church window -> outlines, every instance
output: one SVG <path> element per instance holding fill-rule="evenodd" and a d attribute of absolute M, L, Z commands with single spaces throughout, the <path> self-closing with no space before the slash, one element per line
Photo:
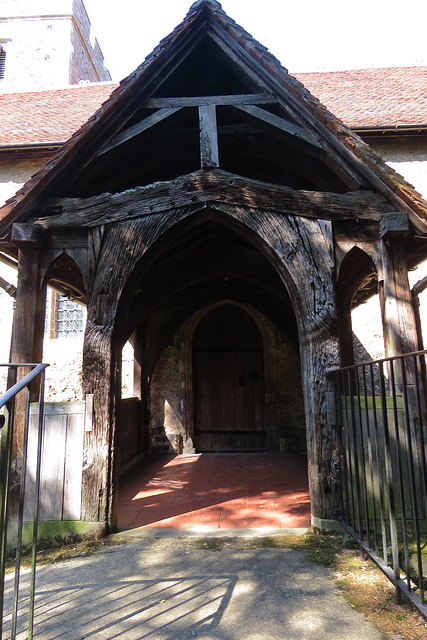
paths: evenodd
<path fill-rule="evenodd" d="M 2 46 L 0 44 L 0 80 L 4 79 L 5 71 L 6 56 L 6 52 Z"/>
<path fill-rule="evenodd" d="M 52 298 L 52 309 L 51 338 L 77 338 L 82 336 L 84 331 L 84 307 L 81 305 L 55 292 Z"/>

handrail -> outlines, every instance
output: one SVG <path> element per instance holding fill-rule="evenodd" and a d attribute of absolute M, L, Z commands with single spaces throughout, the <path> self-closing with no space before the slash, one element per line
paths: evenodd
<path fill-rule="evenodd" d="M 393 355 L 386 357 L 374 360 L 366 361 L 359 363 L 335 368 L 328 370 L 328 374 L 332 374 L 340 371 L 344 371 L 370 365 L 379 364 L 409 357 L 414 356 L 427 355 L 427 348 L 426 350 L 422 350 L 410 352 L 402 354 Z"/>
<path fill-rule="evenodd" d="M 35 368 L 25 376 L 18 382 L 8 389 L 0 398 L 0 409 L 8 402 L 20 391 L 23 389 L 45 369 L 49 365 L 44 363 L 40 364 L 23 364 L 19 363 L 19 364 L 0 365 L 15 368 L 23 366 L 34 366 Z"/>
<path fill-rule="evenodd" d="M 4 581 L 9 513 L 10 481 L 13 465 L 18 461 L 19 471 L 19 498 L 16 543 L 13 599 L 10 640 L 16 640 L 18 629 L 18 616 L 20 596 L 20 579 L 23 538 L 24 508 L 26 482 L 29 433 L 30 401 L 30 385 L 39 376 L 40 383 L 36 454 L 34 510 L 30 590 L 28 602 L 28 640 L 33 639 L 35 583 L 35 571 L 36 567 L 40 489 L 41 483 L 41 456 L 43 441 L 44 394 L 45 378 L 45 369 L 50 365 L 43 363 L 1 363 L 0 367 L 7 367 L 12 374 L 12 382 L 16 380 L 18 368 L 33 368 L 22 379 L 12 385 L 0 398 L 0 409 L 7 405 L 7 416 L 0 414 L 1 441 L 0 462 L 0 640 L 3 636 L 4 596 L 5 581 Z M 18 414 L 18 424 L 22 438 L 22 454 L 13 450 L 16 414 L 15 399 L 20 395 L 23 401 L 19 403 Z"/>

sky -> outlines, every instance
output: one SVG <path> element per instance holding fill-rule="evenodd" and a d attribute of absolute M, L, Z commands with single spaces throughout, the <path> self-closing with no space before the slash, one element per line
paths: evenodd
<path fill-rule="evenodd" d="M 371 67 L 427 65 L 427 1 L 423 0 L 340 0 L 223 0 L 221 4 L 224 11 L 273 53 L 290 72 L 328 71 Z M 84 0 L 92 26 L 92 32 L 97 38 L 103 52 L 106 66 L 110 71 L 113 80 L 118 81 L 133 71 L 162 39 L 184 18 L 191 5 L 191 0 Z"/>

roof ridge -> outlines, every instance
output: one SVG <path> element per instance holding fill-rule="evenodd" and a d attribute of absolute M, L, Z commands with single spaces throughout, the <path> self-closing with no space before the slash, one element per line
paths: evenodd
<path fill-rule="evenodd" d="M 190 7 L 188 13 L 192 13 L 192 12 L 197 10 L 203 6 L 204 5 L 208 5 L 212 7 L 213 9 L 222 10 L 222 5 L 216 0 L 196 0 Z"/>

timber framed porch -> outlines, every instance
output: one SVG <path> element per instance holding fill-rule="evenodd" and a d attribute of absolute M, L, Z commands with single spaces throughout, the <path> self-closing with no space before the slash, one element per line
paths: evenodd
<path fill-rule="evenodd" d="M 84 430 L 82 482 L 82 519 L 115 529 L 122 465 L 153 452 L 256 450 L 308 453 L 312 525 L 334 523 L 340 499 L 339 457 L 333 407 L 333 380 L 325 374 L 355 361 L 350 312 L 356 306 L 378 292 L 386 356 L 416 351 L 420 346 L 419 322 L 407 275 L 426 255 L 427 203 L 349 130 L 312 97 L 261 45 L 226 15 L 216 0 L 198 0 L 181 23 L 38 174 L 0 210 L 0 250 L 19 267 L 11 353 L 12 362 L 38 362 L 42 358 L 46 292 L 47 285 L 87 306 L 82 375 L 88 420 Z M 127 341 L 134 347 L 133 404 L 136 428 L 129 439 L 121 396 L 122 350 Z M 37 388 L 31 388 L 31 400 L 37 400 Z"/>

